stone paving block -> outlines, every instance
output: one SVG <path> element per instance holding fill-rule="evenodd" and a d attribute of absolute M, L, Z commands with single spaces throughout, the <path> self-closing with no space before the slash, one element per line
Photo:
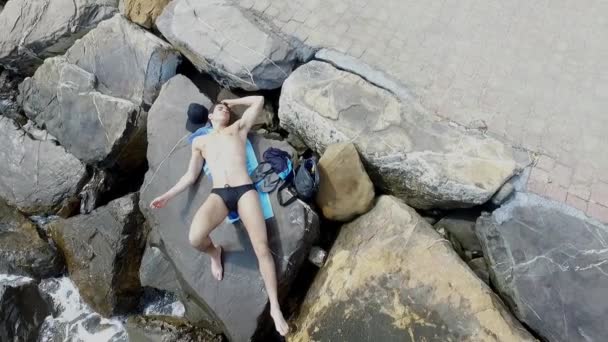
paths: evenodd
<path fill-rule="evenodd" d="M 301 24 L 295 21 L 291 20 L 290 20 L 282 27 L 282 31 L 287 34 L 292 35 L 296 32 L 301 25 Z"/>
<path fill-rule="evenodd" d="M 294 13 L 292 19 L 292 20 L 296 21 L 300 23 L 304 23 L 311 14 L 310 11 L 303 7 L 299 7 Z"/>
<path fill-rule="evenodd" d="M 591 202 L 589 202 L 587 210 L 587 214 L 591 217 L 595 218 L 604 223 L 608 223 L 608 207 L 603 206 L 599 204 Z"/>
<path fill-rule="evenodd" d="M 254 5 L 253 3 L 252 9 L 259 12 L 263 12 L 262 13 L 270 6 L 271 2 L 270 0 L 255 0 Z"/>
<path fill-rule="evenodd" d="M 348 50 L 348 54 L 352 56 L 352 57 L 359 58 L 363 55 L 366 49 L 366 47 L 359 43 L 355 41 L 356 42 L 353 42 Z"/>
<path fill-rule="evenodd" d="M 251 9 L 255 3 L 255 1 L 253 0 L 242 0 L 238 2 L 238 4 L 239 6 L 245 9 Z"/>
<path fill-rule="evenodd" d="M 527 185 L 527 191 L 543 196 L 544 196 L 546 189 L 547 184 L 548 183 L 533 179 L 529 179 Z"/>
<path fill-rule="evenodd" d="M 538 168 L 534 167 L 531 172 L 530 175 L 530 180 L 533 180 L 542 183 L 547 183 L 551 182 L 551 178 L 549 173 L 548 172 Z"/>
<path fill-rule="evenodd" d="M 270 18 L 274 18 L 279 15 L 279 9 L 276 7 L 271 5 L 264 11 L 264 15 L 265 15 Z M 290 33 L 286 32 L 284 32 L 288 34 Z"/>
<path fill-rule="evenodd" d="M 559 163 L 557 163 L 553 169 L 550 173 L 550 177 L 552 181 L 556 182 L 566 188 L 570 186 L 572 174 L 572 169 L 569 167 Z"/>
<path fill-rule="evenodd" d="M 303 42 L 305 42 L 307 39 L 309 35 L 309 29 L 306 27 L 302 25 L 300 25 L 297 30 L 293 33 L 293 36 Z"/>
<path fill-rule="evenodd" d="M 566 188 L 565 188 L 558 184 L 554 182 L 552 183 L 547 184 L 545 191 L 545 197 L 560 202 L 565 202 L 566 200 L 567 192 Z"/>
<path fill-rule="evenodd" d="M 350 26 L 348 23 L 344 22 L 335 23 L 337 24 L 332 27 L 332 32 L 333 34 L 342 35 L 347 32 Z"/>
<path fill-rule="evenodd" d="M 591 189 L 589 185 L 585 184 L 571 184 L 569 188 L 568 189 L 568 193 L 575 195 L 585 200 L 589 200 L 591 192 Z"/>
<path fill-rule="evenodd" d="M 591 183 L 591 182 L 594 178 L 594 172 L 593 168 L 586 166 L 582 166 L 578 165 L 574 170 L 572 178 L 573 183 Z"/>
<path fill-rule="evenodd" d="M 590 196 L 591 201 L 598 203 L 605 206 L 608 206 L 608 183 L 605 183 L 600 181 L 595 183 L 594 183 L 591 190 L 591 198 Z"/>
<path fill-rule="evenodd" d="M 287 22 L 292 18 L 293 14 L 291 11 L 281 11 L 277 17 L 276 17 L 279 21 L 286 22 Z"/>
<path fill-rule="evenodd" d="M 310 29 L 316 29 L 318 25 L 319 25 L 321 21 L 320 17 L 312 15 L 308 17 L 307 17 L 304 23 L 304 25 Z"/>
<path fill-rule="evenodd" d="M 568 193 L 566 201 L 566 205 L 567 204 L 571 206 L 584 212 L 586 212 L 588 203 L 587 201 L 571 193 Z"/>
<path fill-rule="evenodd" d="M 539 158 L 537 164 L 536 162 L 536 167 L 546 171 L 552 171 L 555 166 L 555 160 L 545 155 L 541 155 Z"/>

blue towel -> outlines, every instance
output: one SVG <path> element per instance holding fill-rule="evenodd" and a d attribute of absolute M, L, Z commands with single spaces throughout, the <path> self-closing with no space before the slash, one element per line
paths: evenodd
<path fill-rule="evenodd" d="M 247 138 L 246 145 L 246 165 L 248 173 L 251 174 L 258 165 L 257 158 L 251 142 Z M 268 193 L 258 191 L 258 193 L 264 217 L 265 220 L 274 216 L 270 199 Z M 206 135 L 214 130 L 211 126 L 208 125 L 200 128 L 190 135 L 188 139 L 191 145 L 195 137 Z M 230 212 L 227 218 L 228 223 L 232 223 L 236 222 L 240 219 L 237 212 Z M 211 178 L 213 178 L 206 162 L 203 167 L 204 173 Z"/>

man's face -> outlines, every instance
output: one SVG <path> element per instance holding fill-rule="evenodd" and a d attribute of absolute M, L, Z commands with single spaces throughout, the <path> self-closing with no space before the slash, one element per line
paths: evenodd
<path fill-rule="evenodd" d="M 215 121 L 220 122 L 226 124 L 229 122 L 230 118 L 230 111 L 226 105 L 222 104 L 217 104 L 219 105 L 216 105 L 212 114 L 214 116 L 211 118 Z"/>

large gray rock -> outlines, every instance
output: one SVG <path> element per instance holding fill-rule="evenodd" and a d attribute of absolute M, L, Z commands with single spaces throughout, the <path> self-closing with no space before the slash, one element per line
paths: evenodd
<path fill-rule="evenodd" d="M 27 132 L 15 124 L 11 119 L 0 117 L 0 181 L 0 197 L 5 199 L 11 205 L 28 214 L 63 212 L 69 212 L 74 202 L 78 202 L 78 193 L 83 186 L 87 179 L 87 173 L 83 164 L 76 158 L 68 153 L 43 131 L 33 129 Z"/>
<path fill-rule="evenodd" d="M 517 193 L 514 198 L 492 213 L 479 218 L 476 229 L 483 247 L 493 283 L 519 319 L 541 336 L 550 341 L 605 341 L 608 334 L 608 327 L 603 319 L 608 313 L 608 299 L 606 295 L 608 286 L 608 227 L 561 203 L 553 202 L 531 194 Z"/>
<path fill-rule="evenodd" d="M 38 234 L 36 228 L 33 223 L 13 208 L 10 208 L 4 201 L 0 200 L 0 273 L 26 276 L 34 278 L 44 278 L 57 276 L 63 271 L 63 265 L 62 260 L 56 251 L 45 241 Z"/>
<path fill-rule="evenodd" d="M 105 316 L 121 313 L 131 309 L 137 304 L 140 287 L 138 274 L 147 232 L 145 221 L 138 207 L 138 194 L 132 194 L 113 201 L 89 214 L 55 221 L 49 225 L 50 234 L 65 258 L 71 280 L 76 284 L 83 299 L 96 311 Z"/>
<path fill-rule="evenodd" d="M 232 225 L 223 222 L 212 234 L 214 241 L 224 247 L 224 279 L 219 283 L 211 274 L 209 257 L 189 245 L 188 233 L 193 215 L 210 193 L 212 185 L 209 177 L 204 177 L 190 189 L 170 202 L 164 209 L 150 210 L 149 205 L 152 199 L 169 189 L 183 175 L 192 151 L 187 141 L 188 133 L 185 129 L 186 110 L 191 102 L 206 104 L 210 102 L 185 76 L 178 75 L 166 83 L 148 115 L 148 160 L 150 169 L 146 175 L 142 191 L 140 206 L 152 228 L 160 237 L 162 250 L 173 266 L 181 288 L 188 297 L 184 305 L 188 308 L 196 305 L 200 310 L 198 319 L 211 321 L 210 326 L 217 330 L 223 330 L 231 341 L 247 341 L 253 336 L 257 329 L 268 322 L 267 311 L 268 299 L 249 238 L 242 224 Z M 267 221 L 270 248 L 275 258 L 280 295 L 286 294 L 318 233 L 318 216 L 298 200 L 288 207 L 280 207 L 273 193 L 271 199 L 275 216 Z M 272 146 L 294 153 L 287 143 L 250 136 L 259 161 L 266 149 Z M 187 311 L 187 317 L 194 321 L 199 320 Z"/>
<path fill-rule="evenodd" d="M 308 146 L 322 154 L 331 143 L 352 141 L 356 146 L 375 184 L 385 191 L 401 198 L 413 207 L 422 209 L 468 207 L 486 202 L 514 172 L 516 167 L 511 148 L 491 138 L 455 127 L 425 112 L 412 101 L 401 100 L 389 92 L 374 86 L 355 74 L 339 70 L 327 63 L 314 61 L 301 66 L 285 81 L 280 98 L 279 113 L 281 125 L 291 133 L 299 135 Z"/>
<path fill-rule="evenodd" d="M 100 22 L 110 17 L 117 12 L 118 0 L 50 0 L 24 1 L 9 1 L 0 14 L 0 65 L 25 74 L 31 75 L 42 62 L 46 58 L 62 54 L 79 38 L 95 27 Z"/>
<path fill-rule="evenodd" d="M 112 18 L 101 23 L 97 27 L 75 43 L 65 54 L 67 61 L 95 75 L 97 79 L 97 90 L 103 94 L 129 100 L 137 105 L 151 105 L 156 98 L 162 85 L 173 76 L 180 61 L 179 53 L 169 44 L 160 38 L 125 19 L 122 15 L 118 14 Z"/>
<path fill-rule="evenodd" d="M 109 167 L 118 163 L 122 170 L 136 169 L 145 159 L 145 113 L 140 106 L 152 104 L 162 84 L 170 77 L 174 75 L 179 59 L 178 53 L 165 42 L 117 15 L 101 24 L 73 45 L 64 56 L 47 59 L 32 77 L 25 79 L 20 86 L 20 99 L 27 116 L 55 136 L 66 149 L 86 163 Z"/>
<path fill-rule="evenodd" d="M 298 330 L 289 341 L 511 341 L 518 342 L 535 340 L 508 312 L 489 287 L 478 278 L 422 217 L 395 197 L 381 196 L 372 210 L 342 227 L 329 255 L 327 262 L 317 275 L 305 299 L 296 322 Z"/>
<path fill-rule="evenodd" d="M 193 63 L 198 69 L 210 73 L 222 86 L 242 88 L 246 90 L 269 89 L 279 88 L 290 73 L 298 58 L 295 43 L 277 35 L 264 21 L 244 13 L 229 0 L 209 0 L 201 1 L 175 0 L 170 2 L 156 21 L 156 25 L 161 33 Z"/>
<path fill-rule="evenodd" d="M 26 114 L 39 125 L 46 127 L 49 132 L 54 135 L 67 150 L 87 164 L 98 164 L 102 166 L 113 166 L 115 162 L 119 162 L 127 168 L 135 168 L 142 162 L 146 151 L 142 148 L 138 160 L 118 159 L 124 156 L 130 140 L 136 137 L 145 138 L 136 131 L 144 129 L 145 123 L 142 117 L 145 113 L 141 111 L 139 106 L 127 100 L 105 95 L 95 90 L 97 77 L 75 65 L 68 63 L 64 57 L 55 57 L 46 60 L 33 77 L 26 79 L 21 85 L 21 93 Z M 131 167 L 125 166 L 132 163 Z"/>
<path fill-rule="evenodd" d="M 17 342 L 26 341 L 37 341 L 38 331 L 47 316 L 51 314 L 50 306 L 44 299 L 39 290 L 37 284 L 30 279 L 12 276 L 0 275 L 0 341 L 13 341 Z"/>

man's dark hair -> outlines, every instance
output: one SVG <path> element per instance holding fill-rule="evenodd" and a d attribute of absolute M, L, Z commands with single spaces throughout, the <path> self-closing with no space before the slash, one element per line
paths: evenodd
<path fill-rule="evenodd" d="M 224 105 L 227 109 L 231 116 L 234 114 L 234 113 L 230 107 L 226 105 L 223 101 L 222 101 L 215 103 L 210 107 L 209 112 L 210 114 L 214 112 L 215 108 L 219 105 Z"/>

